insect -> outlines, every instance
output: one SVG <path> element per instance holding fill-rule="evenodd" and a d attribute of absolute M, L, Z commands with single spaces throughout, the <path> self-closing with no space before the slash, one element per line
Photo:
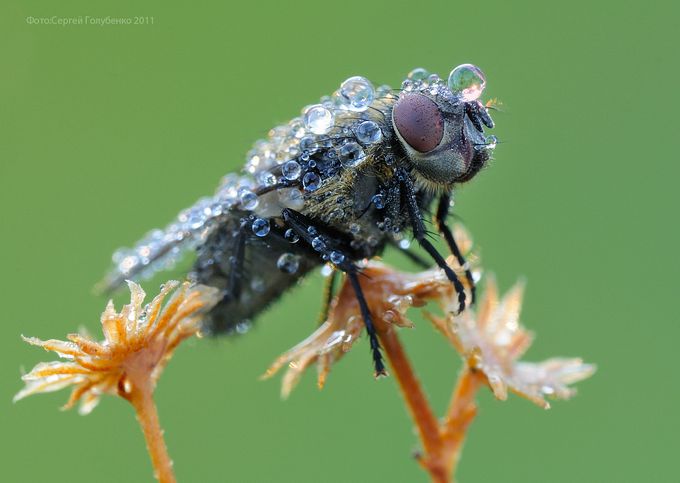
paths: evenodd
<path fill-rule="evenodd" d="M 407 251 L 408 237 L 412 236 L 446 274 L 456 290 L 460 312 L 475 300 L 474 283 L 469 269 L 464 273 L 473 289 L 468 301 L 462 282 L 428 239 L 423 214 L 436 202 L 435 221 L 452 254 L 464 268 L 466 263 L 446 222 L 454 187 L 473 178 L 486 165 L 496 145 L 496 137 L 484 133 L 494 125 L 486 107 L 479 100 L 487 82 L 483 73 L 474 65 L 464 64 L 452 69 L 447 81 L 420 68 L 412 71 L 399 90 L 384 86 L 375 89 L 367 79 L 357 76 L 346 79 L 335 93 L 304 109 L 301 116 L 271 130 L 266 140 L 257 141 L 248 155 L 242 175 L 227 174 L 213 196 L 202 198 L 163 230 L 153 230 L 132 249 L 121 249 L 113 256 L 115 267 L 103 281 L 104 290 L 113 290 L 125 281 L 172 267 L 185 251 L 195 251 L 195 261 L 188 275 L 189 279 L 221 289 L 222 299 L 206 317 L 204 329 L 210 334 L 245 332 L 254 318 L 312 269 L 323 264 L 346 275 L 356 294 L 366 328 L 376 375 L 386 373 L 379 343 L 359 281 L 362 261 L 380 254 L 388 245 Z"/>

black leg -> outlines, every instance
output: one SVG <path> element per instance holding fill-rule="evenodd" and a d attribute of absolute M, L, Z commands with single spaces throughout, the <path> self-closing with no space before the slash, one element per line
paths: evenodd
<path fill-rule="evenodd" d="M 325 259 L 332 258 L 331 253 L 336 252 L 341 258 L 336 257 L 337 261 L 334 265 L 341 271 L 346 273 L 355 292 L 362 316 L 368 335 L 376 376 L 386 375 L 385 367 L 380 350 L 380 346 L 374 324 L 367 304 L 358 280 L 358 269 L 347 255 L 348 251 L 343 241 L 335 239 L 326 233 L 322 226 L 318 225 L 304 215 L 294 210 L 284 208 L 282 215 L 285 222 L 305 243 L 313 247 Z M 314 229 L 310 234 L 310 226 Z"/>
<path fill-rule="evenodd" d="M 450 205 L 450 193 L 446 193 L 441 196 L 435 217 L 439 230 L 444 237 L 452 253 L 456 258 L 458 262 L 465 270 L 466 278 L 471 288 L 471 304 L 475 305 L 476 299 L 476 286 L 471 271 L 467 265 L 465 259 L 456 243 L 453 235 L 446 222 Z"/>
<path fill-rule="evenodd" d="M 481 120 L 475 106 L 472 102 L 467 102 L 465 105 L 465 111 L 468 117 L 474 126 L 479 132 L 483 132 L 483 128 L 481 122 Z"/>
<path fill-rule="evenodd" d="M 487 108 L 478 101 L 476 101 L 477 114 L 478 114 L 481 120 L 488 128 L 494 128 L 494 123 L 492 119 L 488 113 Z"/>
<path fill-rule="evenodd" d="M 243 267 L 245 260 L 246 227 L 244 222 L 239 230 L 234 236 L 233 255 L 230 260 L 230 266 L 226 293 L 224 298 L 228 300 L 234 300 L 240 298 L 241 288 L 241 276 Z"/>
<path fill-rule="evenodd" d="M 372 355 L 373 359 L 376 377 L 386 375 L 386 371 L 380 350 L 380 346 L 370 312 L 358 279 L 356 268 L 354 268 L 346 273 L 353 288 L 358 301 L 363 320 L 366 326 Z"/>
<path fill-rule="evenodd" d="M 409 174 L 404 171 L 399 171 L 398 174 L 405 195 L 407 208 L 412 226 L 413 233 L 415 238 L 434 260 L 439 268 L 443 269 L 448 279 L 452 282 L 457 294 L 459 307 L 458 313 L 464 311 L 466 304 L 466 296 L 464 287 L 453 270 L 448 265 L 445 260 L 427 238 L 427 234 L 425 228 L 420 209 L 417 203 L 415 189 Z"/>
<path fill-rule="evenodd" d="M 493 128 L 494 124 L 485 107 L 478 101 L 473 101 L 465 103 L 465 111 L 468 117 L 478 131 L 483 132 L 482 123 L 489 128 Z"/>
<path fill-rule="evenodd" d="M 323 303 L 319 317 L 318 321 L 318 325 L 323 324 L 327 320 L 330 307 L 334 294 L 335 284 L 337 277 L 338 271 L 333 268 L 331 273 L 324 285 Z"/>

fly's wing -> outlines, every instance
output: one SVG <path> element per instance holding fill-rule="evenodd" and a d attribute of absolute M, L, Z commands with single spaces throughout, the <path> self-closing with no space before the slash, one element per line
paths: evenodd
<path fill-rule="evenodd" d="M 258 141 L 248 154 L 243 176 L 228 175 L 214 196 L 199 200 L 195 205 L 181 212 L 173 222 L 161 230 L 153 230 L 132 248 L 118 250 L 114 256 L 114 267 L 99 285 L 101 291 L 115 290 L 127 279 L 147 278 L 159 271 L 170 269 L 190 249 L 201 249 L 200 257 L 204 262 L 217 257 L 210 251 L 219 248 L 211 236 L 235 219 L 234 212 L 239 211 L 265 219 L 280 216 L 283 206 L 307 212 L 316 204 L 306 202 L 309 194 L 337 178 L 342 172 L 353 169 L 365 159 L 367 153 L 375 151 L 382 144 L 383 132 L 388 132 L 389 110 L 396 98 L 389 87 L 383 86 L 375 90 L 369 81 L 360 77 L 354 77 L 343 83 L 341 95 L 330 98 L 322 98 L 321 103 L 305 108 L 303 115 L 269 131 L 267 139 Z M 267 251 L 254 249 L 250 256 L 254 262 Z M 278 242 L 272 241 L 271 245 L 282 255 Z M 266 258 L 275 262 L 277 258 L 272 254 Z M 332 212 L 343 209 L 339 204 Z"/>
<path fill-rule="evenodd" d="M 230 217 L 231 211 L 244 202 L 248 202 L 255 195 L 252 191 L 254 183 L 252 179 L 246 176 L 240 177 L 232 174 L 225 176 L 216 192 L 213 196 L 199 199 L 194 205 L 180 212 L 176 218 L 163 229 L 152 230 L 132 248 L 121 248 L 114 253 L 113 258 L 114 266 L 97 286 L 99 292 L 110 292 L 118 288 L 127 280 L 136 280 L 142 278 L 149 278 L 158 272 L 172 269 L 186 253 L 201 245 L 218 226 Z"/>
<path fill-rule="evenodd" d="M 203 330 L 210 334 L 245 332 L 250 326 L 253 319 L 313 268 L 323 263 L 317 253 L 311 252 L 300 243 L 293 243 L 284 237 L 284 233 L 274 225 L 266 237 L 259 237 L 253 233 L 250 220 L 235 214 L 212 232 L 198 250 L 198 256 L 190 276 L 193 281 L 222 289 L 223 299 L 207 315 L 203 322 Z"/>

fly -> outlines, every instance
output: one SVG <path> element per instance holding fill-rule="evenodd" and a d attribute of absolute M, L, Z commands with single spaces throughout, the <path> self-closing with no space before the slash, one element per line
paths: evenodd
<path fill-rule="evenodd" d="M 222 299 L 206 317 L 204 331 L 213 334 L 246 332 L 254 318 L 313 268 L 326 264 L 346 276 L 354 289 L 367 331 L 376 375 L 385 374 L 385 366 L 369 309 L 359 283 L 362 261 L 380 255 L 388 245 L 407 252 L 407 235 L 411 235 L 443 271 L 456 289 L 459 312 L 475 301 L 474 282 L 469 268 L 464 272 L 472 289 L 469 301 L 461 281 L 428 239 L 422 214 L 436 203 L 435 220 L 439 232 L 462 267 L 466 263 L 446 222 L 454 187 L 473 178 L 488 163 L 497 139 L 484 133 L 494 125 L 486 107 L 479 100 L 487 82 L 483 72 L 472 64 L 462 64 L 451 71 L 447 81 L 422 69 L 414 69 L 398 90 L 383 85 L 376 89 L 365 77 L 355 76 L 344 81 L 335 93 L 304 109 L 301 116 L 271 130 L 266 140 L 259 140 L 248 154 L 242 175 L 226 175 L 213 196 L 200 199 L 162 230 L 153 230 L 132 249 L 121 249 L 113 256 L 115 267 L 102 282 L 103 290 L 113 290 L 126 280 L 149 276 L 172 267 L 186 251 L 195 251 L 196 257 L 188 279 L 221 289 Z"/>

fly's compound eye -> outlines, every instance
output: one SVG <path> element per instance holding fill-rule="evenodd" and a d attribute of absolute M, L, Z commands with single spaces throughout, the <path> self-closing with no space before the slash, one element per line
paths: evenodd
<path fill-rule="evenodd" d="M 448 86 L 453 94 L 459 96 L 465 102 L 469 102 L 477 100 L 484 91 L 486 84 L 486 78 L 483 72 L 476 66 L 472 64 L 463 64 L 454 68 L 451 72 L 448 79 Z"/>
<path fill-rule="evenodd" d="M 414 93 L 403 96 L 395 105 L 392 114 L 394 124 L 401 138 L 416 151 L 423 153 L 431 151 L 439 145 L 443 137 L 444 131 L 444 120 L 441 112 L 435 102 L 421 94 Z"/>

